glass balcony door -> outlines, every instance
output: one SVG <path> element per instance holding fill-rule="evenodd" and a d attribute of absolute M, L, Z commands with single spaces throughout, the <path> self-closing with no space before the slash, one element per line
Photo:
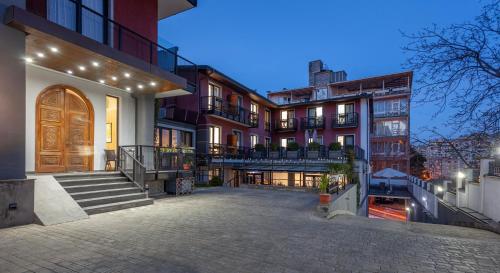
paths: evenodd
<path fill-rule="evenodd" d="M 337 105 L 337 114 L 338 124 L 345 124 L 354 122 L 354 103 L 351 103 L 347 104 L 341 104 Z"/>

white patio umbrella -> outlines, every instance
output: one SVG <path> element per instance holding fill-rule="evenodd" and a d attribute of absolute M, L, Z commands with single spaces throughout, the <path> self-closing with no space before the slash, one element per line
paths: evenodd
<path fill-rule="evenodd" d="M 390 184 L 391 179 L 396 178 L 405 178 L 408 176 L 407 174 L 391 168 L 386 168 L 377 172 L 372 175 L 374 177 L 384 178 L 388 179 L 389 185 L 389 189 L 391 192 L 391 182 Z"/>

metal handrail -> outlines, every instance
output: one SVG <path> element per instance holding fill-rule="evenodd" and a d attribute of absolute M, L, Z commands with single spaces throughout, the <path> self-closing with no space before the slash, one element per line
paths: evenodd
<path fill-rule="evenodd" d="M 318 117 L 304 117 L 301 119 L 302 129 L 302 130 L 313 129 L 324 129 L 325 127 L 325 123 L 326 119 L 325 116 L 320 116 Z"/>
<path fill-rule="evenodd" d="M 239 122 L 253 127 L 257 127 L 258 123 L 259 115 L 250 111 L 247 109 L 237 105 L 234 105 L 227 101 L 219 97 L 215 96 L 201 96 L 201 111 L 206 113 L 215 114 L 219 116 Z"/>
<path fill-rule="evenodd" d="M 118 158 L 119 158 L 117 166 L 119 171 L 122 173 L 141 189 L 143 192 L 145 189 L 145 181 L 146 167 L 133 155 L 129 153 L 126 149 L 128 147 L 119 147 L 119 153 Z"/>
<path fill-rule="evenodd" d="M 276 130 L 297 130 L 297 119 L 295 118 L 289 118 L 285 119 L 281 119 L 276 122 L 275 121 Z"/>

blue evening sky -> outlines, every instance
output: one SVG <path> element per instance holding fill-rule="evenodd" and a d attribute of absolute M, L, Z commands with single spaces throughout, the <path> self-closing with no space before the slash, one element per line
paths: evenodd
<path fill-rule="evenodd" d="M 482 2 L 477 0 L 300 0 L 198 0 L 198 7 L 159 22 L 159 36 L 164 39 L 180 47 L 180 54 L 198 64 L 210 65 L 264 95 L 269 90 L 307 86 L 307 67 L 309 60 L 322 59 L 332 70 L 346 70 L 349 80 L 365 77 L 402 71 L 406 56 L 400 48 L 407 43 L 401 36 L 399 30 L 410 33 L 432 24 L 445 25 L 472 20 L 479 13 Z M 440 126 L 445 134 L 453 134 L 451 129 L 442 126 L 446 113 L 433 118 L 436 107 L 429 105 L 412 105 L 411 122 L 412 134 L 418 133 L 422 126 Z"/>

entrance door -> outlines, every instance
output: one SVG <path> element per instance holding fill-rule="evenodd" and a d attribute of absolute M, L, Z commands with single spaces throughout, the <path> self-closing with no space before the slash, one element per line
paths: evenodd
<path fill-rule="evenodd" d="M 93 109 L 89 101 L 76 90 L 60 86 L 56 86 L 48 89 L 41 93 L 37 99 L 36 112 L 37 117 L 36 122 L 36 172 L 89 171 L 93 169 L 93 138 L 94 116 Z"/>

